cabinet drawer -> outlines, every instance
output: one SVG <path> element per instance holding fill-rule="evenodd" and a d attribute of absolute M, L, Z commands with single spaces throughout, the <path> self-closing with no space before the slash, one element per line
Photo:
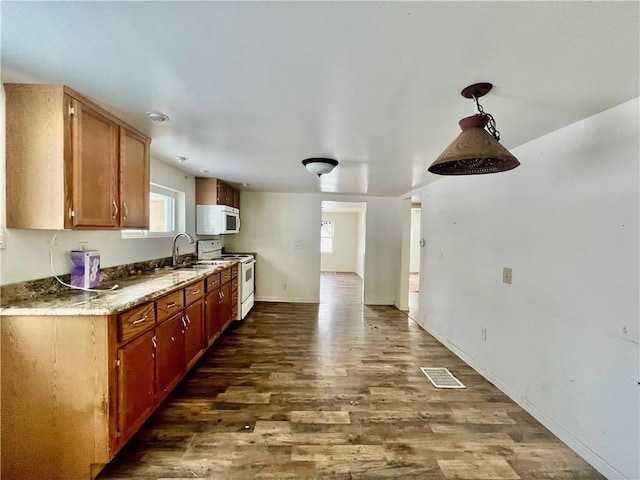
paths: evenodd
<path fill-rule="evenodd" d="M 124 342 L 129 340 L 152 327 L 156 321 L 154 306 L 153 302 L 149 302 L 118 315 L 118 338 L 119 342 Z"/>
<path fill-rule="evenodd" d="M 238 264 L 234 264 L 236 265 L 233 265 L 231 270 L 232 272 L 231 277 L 233 278 L 237 278 L 238 276 L 239 269 L 239 265 Z"/>
<path fill-rule="evenodd" d="M 237 305 L 238 301 L 238 294 L 237 290 L 233 291 L 232 290 L 231 299 L 232 305 Z"/>
<path fill-rule="evenodd" d="M 238 287 L 238 282 L 237 278 L 233 278 L 231 282 L 231 290 L 233 291 L 237 291 Z"/>
<path fill-rule="evenodd" d="M 160 298 L 155 302 L 156 304 L 157 318 L 158 322 L 168 318 L 172 315 L 180 310 L 184 307 L 184 290 L 181 289 L 177 291 Z"/>
<path fill-rule="evenodd" d="M 220 273 L 217 273 L 212 275 L 206 279 L 207 291 L 208 292 L 210 292 L 214 290 L 220 286 Z"/>
<path fill-rule="evenodd" d="M 231 268 L 227 268 L 221 272 L 221 284 L 223 284 L 229 282 L 231 278 Z"/>
<path fill-rule="evenodd" d="M 195 283 L 185 287 L 185 303 L 188 305 L 192 303 L 197 300 L 202 298 L 204 294 L 204 279 Z"/>

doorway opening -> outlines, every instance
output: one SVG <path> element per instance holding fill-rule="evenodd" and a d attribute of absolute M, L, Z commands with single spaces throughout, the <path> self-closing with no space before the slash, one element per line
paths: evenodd
<path fill-rule="evenodd" d="M 408 297 L 409 317 L 418 321 L 420 281 L 421 245 L 420 247 L 421 229 L 420 225 L 421 219 L 421 204 L 416 201 L 417 199 L 412 198 L 410 231 L 409 254 L 409 280 Z"/>
<path fill-rule="evenodd" d="M 366 212 L 366 202 L 346 202 L 322 201 L 321 232 L 320 303 L 355 303 L 362 304 L 364 296 Z"/>

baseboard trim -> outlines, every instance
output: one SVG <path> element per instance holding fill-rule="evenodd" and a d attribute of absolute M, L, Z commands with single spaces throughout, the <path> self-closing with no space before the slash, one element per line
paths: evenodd
<path fill-rule="evenodd" d="M 266 302 L 289 303 L 320 303 L 318 298 L 307 298 L 303 297 L 299 298 L 286 298 L 271 296 L 265 297 L 256 297 L 255 300 L 257 302 Z"/>
<path fill-rule="evenodd" d="M 591 465 L 608 479 L 623 479 L 630 480 L 620 472 L 554 420 L 500 380 L 470 357 L 461 349 L 431 328 L 416 322 L 426 331 L 434 337 L 453 353 L 479 373 L 537 420 Z"/>

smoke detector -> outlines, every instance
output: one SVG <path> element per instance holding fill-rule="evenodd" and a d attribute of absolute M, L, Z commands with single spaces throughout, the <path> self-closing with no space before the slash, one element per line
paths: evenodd
<path fill-rule="evenodd" d="M 147 116 L 153 121 L 156 122 L 161 123 L 165 122 L 169 120 L 169 116 L 159 111 L 157 111 L 152 110 L 146 112 Z"/>

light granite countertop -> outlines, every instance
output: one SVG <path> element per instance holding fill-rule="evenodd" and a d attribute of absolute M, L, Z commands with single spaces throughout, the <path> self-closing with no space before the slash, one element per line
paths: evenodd
<path fill-rule="evenodd" d="M 0 306 L 0 316 L 32 316 L 55 315 L 62 316 L 85 315 L 109 315 L 119 313 L 144 302 L 154 300 L 166 293 L 222 270 L 233 264 L 209 266 L 200 266 L 196 269 L 172 269 L 166 268 L 140 275 L 132 276 L 102 283 L 99 288 L 105 292 L 87 292 L 79 290 L 69 289 L 59 293 L 43 295 L 37 298 L 16 301 Z M 118 288 L 110 290 L 117 283 Z"/>

